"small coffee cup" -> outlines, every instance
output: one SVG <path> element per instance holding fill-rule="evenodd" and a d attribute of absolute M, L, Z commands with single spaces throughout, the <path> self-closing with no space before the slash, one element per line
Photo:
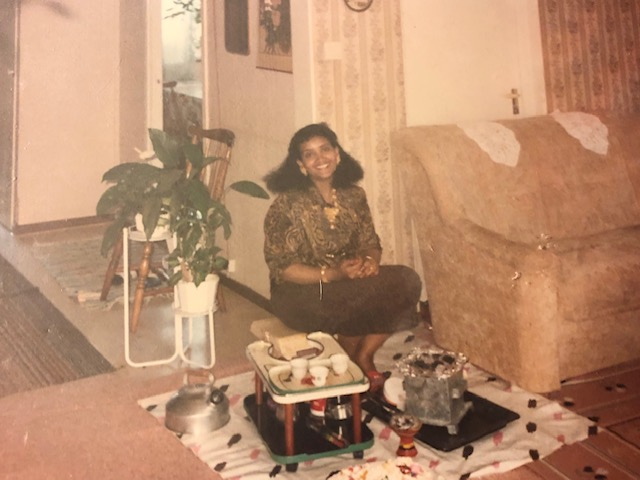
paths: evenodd
<path fill-rule="evenodd" d="M 325 366 L 319 365 L 315 365 L 317 366 L 312 366 L 309 370 L 311 377 L 312 383 L 316 386 L 325 386 L 327 378 L 329 369 Z"/>
<path fill-rule="evenodd" d="M 349 362 L 349 358 L 347 354 L 343 353 L 335 353 L 330 356 L 331 363 L 333 372 L 337 375 L 342 375 L 347 371 Z"/>
<path fill-rule="evenodd" d="M 308 369 L 308 360 L 304 358 L 295 358 L 290 361 L 291 372 L 294 378 L 300 380 L 306 376 Z"/>

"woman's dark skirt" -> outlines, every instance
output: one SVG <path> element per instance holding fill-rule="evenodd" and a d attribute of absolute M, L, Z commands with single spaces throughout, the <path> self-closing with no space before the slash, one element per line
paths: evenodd
<path fill-rule="evenodd" d="M 359 336 L 374 333 L 392 333 L 398 330 L 400 326 L 413 321 L 416 315 L 416 307 L 421 295 L 421 280 L 415 271 L 408 267 L 399 265 L 382 265 L 377 276 L 362 279 L 346 280 L 322 284 L 322 296 L 319 284 L 303 285 L 287 282 L 278 285 L 272 284 L 271 293 L 272 312 L 291 328 L 304 332 L 321 331 L 332 334 L 338 333 L 347 336 Z"/>

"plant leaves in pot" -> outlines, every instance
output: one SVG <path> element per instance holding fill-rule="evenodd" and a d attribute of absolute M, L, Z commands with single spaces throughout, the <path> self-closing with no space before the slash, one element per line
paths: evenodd
<path fill-rule="evenodd" d="M 113 221 L 105 231 L 101 251 L 104 256 L 116 243 L 123 228 L 134 224 L 135 215 L 141 215 L 146 238 L 150 239 L 159 223 L 164 221 L 164 215 L 168 216 L 170 230 L 175 236 L 176 244 L 168 259 L 171 275 L 169 283 L 176 286 L 180 281 L 193 282 L 197 288 L 210 275 L 225 270 L 228 265 L 227 259 L 221 255 L 222 249 L 217 243 L 217 234 L 220 229 L 225 240 L 231 236 L 231 216 L 222 200 L 213 199 L 207 187 L 201 178 L 204 169 L 215 161 L 227 161 L 222 158 L 204 156 L 201 144 L 192 144 L 157 129 L 150 129 L 149 134 L 159 165 L 143 162 L 130 162 L 115 166 L 104 174 L 103 181 L 113 184 L 102 195 L 96 208 L 98 215 L 113 215 Z M 233 191 L 256 198 L 269 199 L 268 193 L 253 181 L 241 180 L 228 186 L 224 192 Z"/>
<path fill-rule="evenodd" d="M 122 163 L 108 170 L 103 176 L 102 181 L 112 184 L 101 196 L 95 209 L 98 216 L 110 216 L 114 219 L 105 231 L 101 247 L 101 253 L 106 256 L 119 239 L 123 228 L 134 225 L 136 216 L 140 215 L 147 240 L 151 238 L 159 224 L 169 221 L 170 200 L 178 184 L 185 175 L 186 161 L 182 143 L 159 129 L 150 129 L 149 134 L 157 160 Z"/>
<path fill-rule="evenodd" d="M 204 156 L 201 145 L 184 145 L 184 151 L 188 164 L 187 173 L 175 186 L 169 205 L 170 226 L 175 238 L 175 248 L 168 257 L 169 268 L 173 273 L 169 280 L 170 285 L 178 285 L 180 294 L 180 286 L 186 282 L 193 282 L 197 288 L 208 278 L 219 273 L 228 267 L 228 261 L 222 254 L 223 250 L 218 243 L 221 236 L 225 241 L 230 238 L 232 223 L 231 214 L 221 199 L 213 199 L 202 179 L 202 172 L 209 164 L 225 159 Z M 227 192 L 234 191 L 255 198 L 268 199 L 269 195 L 263 188 L 251 181 L 243 180 L 230 184 L 220 198 L 225 199 Z"/>

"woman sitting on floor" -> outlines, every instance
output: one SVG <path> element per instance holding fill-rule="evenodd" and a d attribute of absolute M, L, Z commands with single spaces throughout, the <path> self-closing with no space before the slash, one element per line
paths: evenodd
<path fill-rule="evenodd" d="M 265 178 L 269 190 L 278 194 L 265 217 L 265 258 L 270 270 L 272 310 L 290 328 L 306 332 L 321 331 L 337 335 L 339 343 L 368 376 L 372 390 L 380 389 L 385 379 L 376 369 L 373 356 L 402 321 L 415 316 L 421 290 L 421 282 L 416 272 L 403 265 L 380 265 L 382 249 L 375 230 L 364 190 L 356 184 L 363 178 L 363 171 L 358 162 L 342 149 L 334 132 L 325 123 L 308 125 L 295 133 L 290 142 L 288 154 L 284 162 Z"/>

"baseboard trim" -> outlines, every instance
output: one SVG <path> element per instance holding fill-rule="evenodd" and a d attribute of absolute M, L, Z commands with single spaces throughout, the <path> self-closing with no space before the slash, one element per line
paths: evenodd
<path fill-rule="evenodd" d="M 269 299 L 258 293 L 252 289 L 226 276 L 221 275 L 221 284 L 263 309 L 271 313 L 272 313 Z"/>
<path fill-rule="evenodd" d="M 92 216 L 90 217 L 85 217 L 37 223 L 25 225 L 15 225 L 11 231 L 15 235 L 38 233 L 46 231 L 58 230 L 73 227 L 84 226 L 111 222 L 111 219 L 107 217 Z"/>

